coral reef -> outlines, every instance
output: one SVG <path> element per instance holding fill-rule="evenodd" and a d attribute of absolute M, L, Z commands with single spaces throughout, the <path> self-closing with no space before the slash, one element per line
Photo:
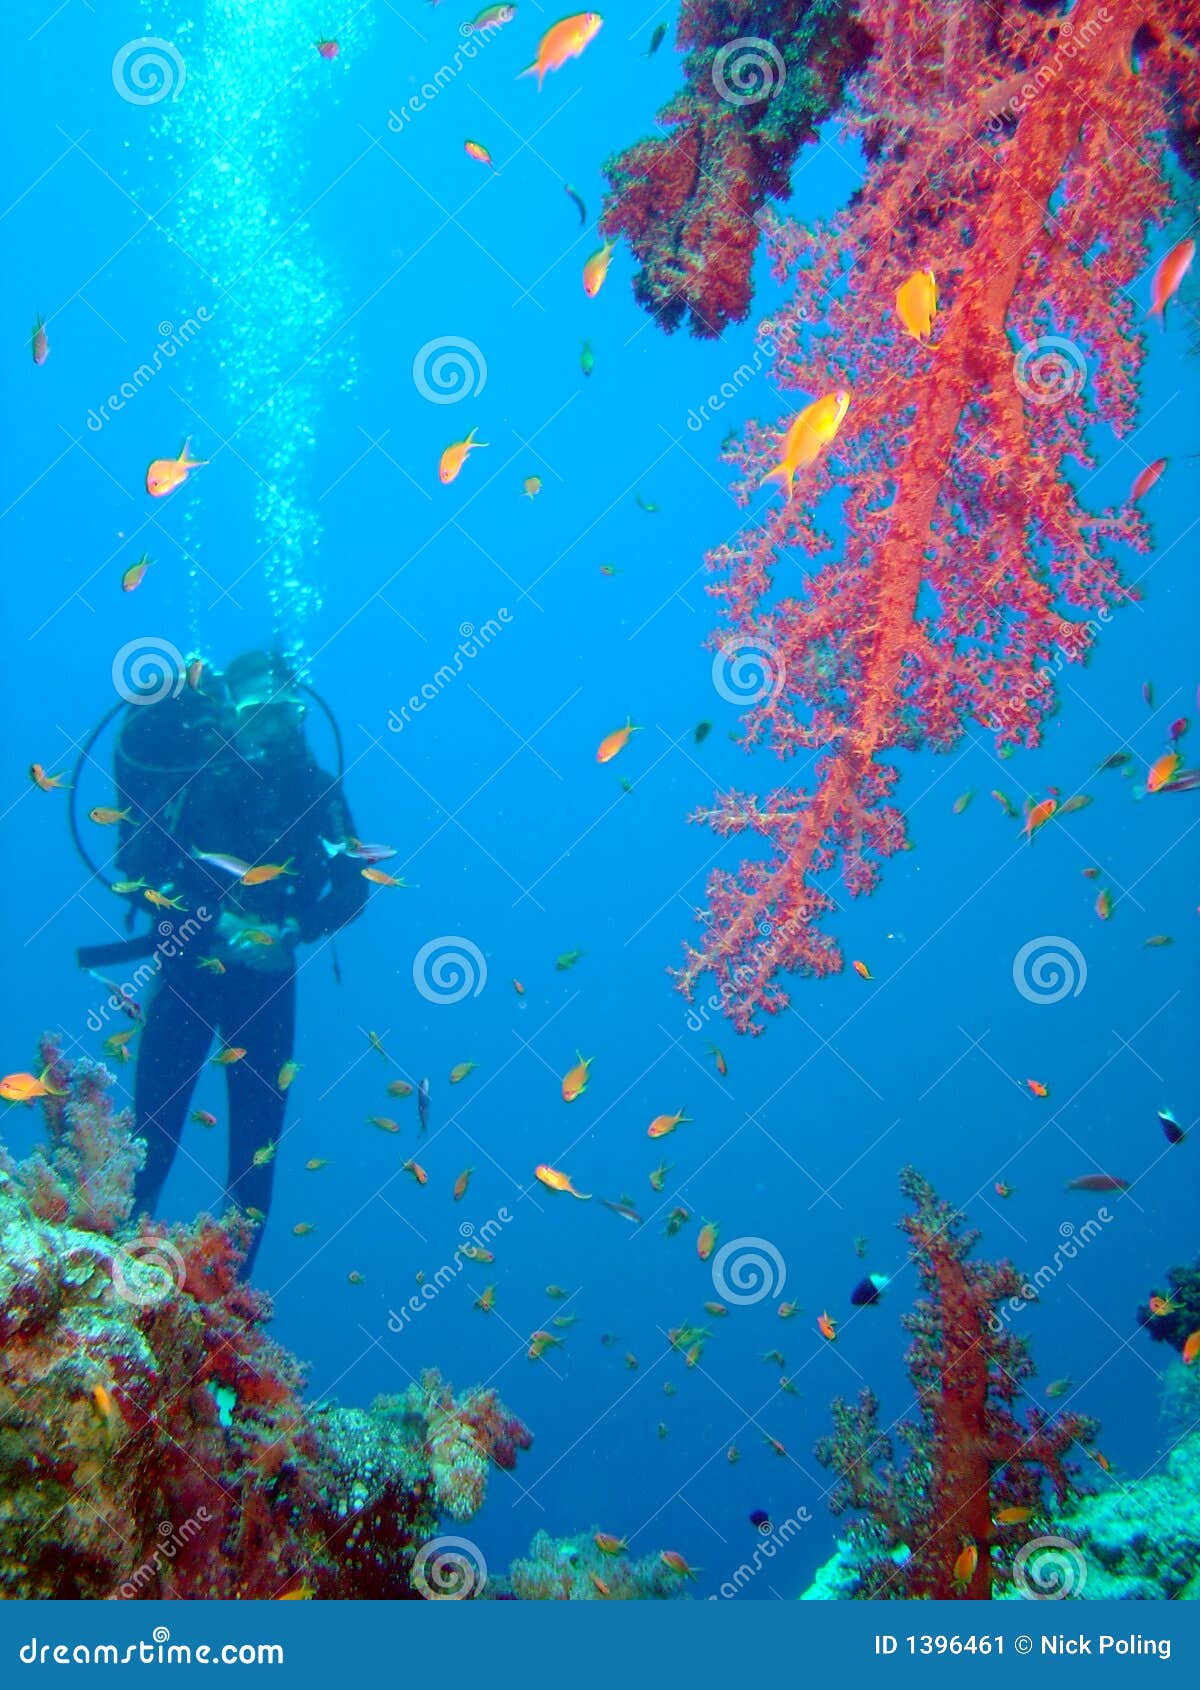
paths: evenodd
<path fill-rule="evenodd" d="M 851 896 L 874 890 L 885 859 L 907 844 L 903 816 L 893 802 L 898 750 L 951 747 L 970 720 L 987 726 L 1001 748 L 1037 744 L 1064 663 L 1083 660 L 1110 608 L 1137 594 L 1118 575 L 1115 548 L 1148 549 L 1149 530 L 1135 505 L 1096 513 L 1083 502 L 1077 484 L 1097 462 L 1091 434 L 1101 424 L 1119 438 L 1134 427 L 1144 344 L 1136 308 L 1154 233 L 1173 209 L 1165 165 L 1176 112 L 1200 105 L 1200 66 L 1183 0 L 1162 0 L 1129 68 L 1144 9 L 1134 0 L 1080 0 L 1065 22 L 1057 9 L 975 0 L 958 7 L 862 0 L 860 17 L 877 44 L 868 66 L 848 84 L 840 121 L 868 158 L 864 182 L 843 214 L 813 229 L 763 213 L 777 278 L 794 283 L 794 298 L 759 329 L 780 389 L 811 399 L 849 393 L 840 431 L 801 472 L 790 500 L 774 494 L 746 531 L 708 556 L 725 624 L 714 642 L 736 677 L 756 656 L 759 686 L 746 688 L 745 740 L 812 764 L 805 782 L 758 797 L 733 790 L 694 816 L 727 838 L 755 836 L 769 855 L 711 874 L 702 940 L 687 949 L 678 984 L 689 997 L 706 971 L 717 975 L 723 1004 L 738 1030 L 756 1030 L 789 1001 L 780 974 L 827 975 L 843 966 L 838 944 L 822 929 L 834 870 Z M 781 456 L 779 426 L 754 426 L 726 454 L 742 473 L 736 496 L 747 505 Z M 894 297 L 916 271 L 933 273 L 939 296 L 928 347 L 900 322 Z M 815 512 L 829 494 L 839 498 L 844 540 L 838 557 Z M 792 584 L 805 559 L 813 562 L 798 591 Z M 1136 139 L 1114 150 L 1113 133 Z"/>
<path fill-rule="evenodd" d="M 1139 1479 L 1125 1479 L 1077 1502 L 1055 1519 L 1049 1529 L 1075 1546 L 1087 1571 L 1073 1595 L 1084 1599 L 1169 1600 L 1200 1598 L 1200 1436 L 1194 1431 L 1166 1455 L 1159 1470 Z"/>
<path fill-rule="evenodd" d="M 602 1553 L 595 1544 L 595 1532 L 560 1540 L 540 1531 L 532 1540 L 528 1557 L 513 1562 L 506 1577 L 490 1581 L 486 1594 L 493 1599 L 548 1600 L 636 1600 L 677 1598 L 686 1594 L 686 1580 L 665 1565 L 657 1553 L 635 1560 L 623 1554 L 614 1556 Z"/>
<path fill-rule="evenodd" d="M 1200 1257 L 1195 1263 L 1175 1265 L 1168 1270 L 1165 1300 L 1173 1305 L 1169 1313 L 1154 1315 L 1147 1303 L 1137 1309 L 1137 1321 L 1155 1341 L 1166 1342 L 1180 1352 L 1189 1335 L 1200 1328 Z"/>
<path fill-rule="evenodd" d="M 850 0 L 684 0 L 678 21 L 677 42 L 685 51 L 686 86 L 658 114 L 663 136 L 642 140 L 609 160 L 604 167 L 612 189 L 606 200 L 600 227 L 608 239 L 626 236 L 641 267 L 633 285 L 635 296 L 668 332 L 688 321 L 695 335 L 711 338 L 748 315 L 752 294 L 751 269 L 760 233 L 758 215 L 767 200 L 787 197 L 793 158 L 840 101 L 846 77 L 865 60 L 870 40 L 856 22 Z"/>
<path fill-rule="evenodd" d="M 995 1583 L 1011 1577 L 1012 1558 L 1037 1529 L 1030 1516 L 1045 1516 L 1047 1479 L 1060 1509 L 1073 1490 L 1074 1471 L 1065 1458 L 1072 1446 L 1092 1441 L 1095 1423 L 1071 1411 L 1049 1418 L 1033 1407 L 1022 1424 L 1013 1406 L 1034 1369 L 1025 1341 L 1007 1331 L 993 1310 L 1008 1298 L 1028 1298 L 1028 1289 L 1011 1263 L 968 1262 L 978 1236 L 912 1167 L 904 1169 L 900 1185 L 915 1210 L 902 1221 L 925 1293 L 903 1322 L 913 1338 L 905 1360 L 917 1395 L 919 1419 L 901 1428 L 909 1453 L 903 1466 L 896 1466 L 891 1439 L 876 1429 L 878 1403 L 868 1388 L 853 1405 L 839 1399 L 832 1405 L 834 1432 L 816 1445 L 817 1458 L 837 1475 L 830 1502 L 835 1514 L 852 1508 L 863 1517 L 851 1535 L 856 1596 L 903 1598 L 989 1598 Z M 973 1547 L 975 1555 L 965 1572 L 959 1557 Z M 1020 1519 L 1002 1524 L 999 1515 L 1017 1509 Z"/>
<path fill-rule="evenodd" d="M 52 1080 L 69 1095 L 45 1100 L 51 1146 L 19 1164 L 0 1158 L 0 1597 L 275 1597 L 297 1589 L 322 1597 L 417 1596 L 409 1575 L 419 1546 L 436 1535 L 441 1516 L 464 1520 L 481 1502 L 491 1462 L 510 1467 L 531 1436 L 489 1390 L 456 1398 L 435 1372 L 368 1411 L 305 1408 L 300 1365 L 267 1335 L 270 1301 L 239 1278 L 251 1231 L 241 1215 L 170 1228 L 144 1222 L 136 1237 L 120 1237 L 130 1211 L 128 1180 L 140 1161 L 127 1116 L 110 1111 L 104 1070 L 87 1063 L 69 1065 L 48 1051 Z"/>

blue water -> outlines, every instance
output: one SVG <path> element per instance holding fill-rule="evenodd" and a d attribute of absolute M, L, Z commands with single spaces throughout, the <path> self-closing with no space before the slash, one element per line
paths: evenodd
<path fill-rule="evenodd" d="M 537 1439 L 469 1530 L 500 1568 L 538 1531 L 613 1530 L 639 1553 L 678 1548 L 714 1590 L 752 1543 L 749 1509 L 813 1517 L 748 1596 L 797 1594 L 833 1542 L 823 1474 L 810 1455 L 834 1394 L 875 1386 L 889 1420 L 909 1408 L 899 1316 L 914 1294 L 898 1233 L 897 1169 L 910 1158 L 984 1230 L 984 1250 L 1035 1271 L 1104 1204 L 1112 1218 L 1015 1324 L 1032 1339 L 1042 1386 L 1069 1374 L 1118 1477 L 1154 1464 L 1163 1349 L 1136 1335 L 1134 1308 L 1195 1245 L 1195 1146 L 1167 1153 L 1155 1110 L 1195 1120 L 1193 1030 L 1183 997 L 1195 976 L 1194 796 L 1133 800 L 1134 781 L 1096 766 L 1123 745 L 1144 768 L 1176 716 L 1194 714 L 1196 581 L 1183 453 L 1196 447 L 1194 365 L 1178 325 L 1152 336 L 1136 459 L 1105 437 L 1091 497 L 1119 500 L 1143 461 L 1169 452 L 1174 467 L 1146 500 L 1156 536 L 1144 604 L 1112 618 L 1087 669 L 1069 672 L 1043 748 L 1000 764 L 978 728 L 951 755 L 906 757 L 900 795 L 916 848 L 887 866 L 881 891 L 837 915 L 831 928 L 877 978 L 797 982 L 792 1009 L 753 1042 L 679 999 L 669 980 L 713 862 L 735 860 L 685 817 L 729 782 L 768 790 L 780 770 L 730 742 L 738 712 L 713 691 L 701 557 L 739 526 L 717 448 L 738 421 L 787 413 L 764 375 L 702 428 L 687 418 L 754 349 L 751 325 L 712 345 L 661 336 L 631 299 L 626 251 L 593 301 L 579 283 L 596 231 L 579 227 L 564 181 L 598 212 L 602 160 L 646 131 L 678 78 L 672 50 L 640 56 L 658 16 L 614 9 L 585 58 L 537 88 L 514 73 L 531 58 L 541 21 L 526 10 L 415 115 L 391 120 L 461 45 L 455 9 L 404 3 L 345 24 L 298 0 L 245 5 L 254 34 L 212 0 L 192 28 L 168 5 L 115 22 L 86 8 L 22 8 L 21 75 L 10 82 L 10 264 L 3 269 L 8 795 L 0 838 L 9 962 L 6 1068 L 28 1067 L 43 1026 L 94 1055 L 96 984 L 73 969 L 74 946 L 123 936 L 120 907 L 77 863 L 57 795 L 27 786 L 30 760 L 58 771 L 113 699 L 113 656 L 134 640 L 202 653 L 212 665 L 277 639 L 302 655 L 345 735 L 346 790 L 361 835 L 393 843 L 410 890 L 381 889 L 337 945 L 341 984 L 324 950 L 303 965 L 297 1079 L 257 1279 L 276 1296 L 275 1334 L 310 1362 L 312 1392 L 362 1404 L 434 1365 L 459 1385 L 493 1382 Z M 718 1321 L 700 1367 L 689 1372 L 664 1338 L 715 1293 L 694 1246 L 700 1218 L 775 1246 L 803 1315 L 784 1323 L 770 1299 Z M 190 76 L 175 101 L 135 106 L 114 90 L 113 55 L 138 31 L 180 42 Z M 1063 935 L 1084 954 L 1086 988 L 1054 1006 L 1027 1002 L 1013 986 L 1013 956 L 1037 935 Z M 223 1204 L 224 1134 L 189 1125 L 163 1208 L 179 1219 Z M 419 948 L 445 936 L 467 939 L 487 967 L 479 994 L 435 1004 L 413 982 Z M 460 404 L 433 404 L 414 382 L 414 358 L 441 336 L 472 342 L 487 378 Z M 1025 847 L 987 790 L 1023 797 L 1052 783 L 1096 802 Z M 416 1281 L 452 1262 L 462 1223 L 499 1229 L 494 1269 L 470 1267 L 406 1324 L 398 1316 Z M 803 215 L 837 206 L 857 180 L 833 138 L 796 178 Z M 163 502 L 145 496 L 144 466 L 190 437 L 207 466 Z M 533 1185 L 539 1162 L 567 1169 L 582 1191 L 634 1197 L 646 1227 Z M 527 1336 L 556 1312 L 546 1281 L 574 1292 L 567 1346 L 533 1366 Z M 104 405 L 170 332 L 191 321 L 185 342 L 115 415 Z M 388 1077 L 433 1078 L 432 1130 L 419 1141 L 412 1102 L 385 1098 Z M 1101 1166 L 1137 1183 L 1122 1200 L 1063 1193 L 1063 1182 Z M 437 484 L 438 454 L 474 426 L 486 443 L 449 489 Z M 881 1305 L 850 1319 L 849 1289 L 867 1268 L 898 1276 Z M 595 745 L 629 715 L 643 728 L 613 766 L 597 767 Z M 567 1109 L 558 1083 L 579 1050 L 594 1059 L 588 1092 Z M 644 1136 L 651 1116 L 683 1107 L 694 1121 L 657 1147 Z M 28 359 L 27 324 L 44 312 L 53 351 L 40 370 Z M 110 803 L 104 739 L 78 798 Z M 135 595 L 120 593 L 120 572 L 146 550 L 156 561 Z M 493 635 L 440 685 L 470 626 Z M 221 1079 L 213 1069 L 194 1100 L 224 1119 Z M 37 1120 L 13 1109 L 2 1130 L 23 1151 Z M 675 1167 L 662 1199 L 646 1183 L 661 1148 Z M 661 1220 L 679 1202 L 694 1219 L 667 1242 Z M 846 1322 L 835 1346 L 814 1331 L 824 1309 Z M 496 173 L 463 155 L 467 135 L 490 147 Z M 1091 908 L 1101 883 L 1119 899 L 1107 924 Z M 310 49 L 323 32 L 344 43 L 332 65 Z M 378 1111 L 402 1120 L 398 1140 L 365 1124 Z M 777 1345 L 801 1395 L 778 1394 Z M 424 1189 L 398 1170 L 414 1154 L 429 1171 Z M 476 1170 L 461 1205 L 449 1190 L 464 1165 Z M 447 1071 L 467 1059 L 480 1068 L 455 1089 Z M 331 739 L 315 719 L 313 745 L 328 767 Z M 470 1306 L 495 1281 L 495 1314 Z M 427 708 L 398 715 L 427 682 Z"/>

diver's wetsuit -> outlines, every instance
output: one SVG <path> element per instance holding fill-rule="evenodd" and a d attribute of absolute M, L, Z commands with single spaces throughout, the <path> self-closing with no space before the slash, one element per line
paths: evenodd
<path fill-rule="evenodd" d="M 273 1181 L 273 1158 L 256 1167 L 253 1152 L 280 1141 L 286 1105 L 278 1074 L 294 1050 L 296 971 L 290 951 L 272 953 L 282 966 L 249 967 L 217 937 L 218 920 L 226 912 L 245 922 L 279 926 L 290 920 L 298 924 L 298 942 L 311 942 L 338 929 L 359 915 L 368 893 L 359 862 L 328 853 L 321 841 L 344 842 L 354 830 L 338 781 L 304 759 L 255 767 L 228 753 L 192 776 L 156 817 L 124 831 L 118 859 L 122 874 L 182 899 L 183 910 L 158 912 L 178 929 L 188 916 L 204 924 L 162 967 L 147 1005 L 135 1079 L 135 1131 L 147 1141 L 147 1159 L 134 1187 L 137 1205 L 153 1211 L 172 1166 L 197 1080 L 213 1047 L 245 1049 L 245 1058 L 226 1066 L 229 1120 L 227 1193 L 241 1206 L 267 1213 Z M 252 864 L 283 864 L 290 858 L 291 872 L 259 886 L 243 887 L 232 875 L 195 860 L 191 851 L 228 853 Z M 199 966 L 205 956 L 220 957 L 223 974 Z"/>

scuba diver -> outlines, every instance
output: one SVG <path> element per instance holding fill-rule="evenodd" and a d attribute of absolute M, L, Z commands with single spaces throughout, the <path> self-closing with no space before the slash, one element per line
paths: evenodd
<path fill-rule="evenodd" d="M 297 947 L 334 933 L 359 915 L 367 896 L 347 807 L 339 779 L 318 768 L 305 737 L 306 692 L 280 657 L 259 650 L 236 658 L 222 675 L 205 674 L 199 686 L 126 711 L 113 759 L 122 818 L 117 856 L 121 892 L 135 909 L 145 909 L 144 897 L 187 934 L 189 916 L 198 931 L 184 943 L 166 947 L 146 1006 L 134 1084 L 135 1132 L 146 1140 L 147 1158 L 134 1187 L 138 1208 L 154 1210 L 175 1158 L 195 1086 L 215 1041 L 226 1074 L 228 1103 L 228 1196 L 258 1221 L 245 1270 L 252 1268 L 271 1199 L 274 1147 L 281 1137 L 295 1033 Z"/>

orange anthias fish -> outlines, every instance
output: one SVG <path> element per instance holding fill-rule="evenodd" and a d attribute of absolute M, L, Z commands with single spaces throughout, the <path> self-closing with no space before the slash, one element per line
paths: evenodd
<path fill-rule="evenodd" d="M 589 1200 L 591 1194 L 581 1194 L 574 1188 L 568 1175 L 552 1168 L 544 1163 L 535 1167 L 535 1176 L 540 1183 L 552 1190 L 570 1195 L 581 1200 Z"/>
<path fill-rule="evenodd" d="M 67 789 L 67 784 L 60 775 L 49 775 L 43 765 L 35 763 L 30 766 L 29 775 L 31 782 L 41 790 L 47 792 L 56 789 Z"/>
<path fill-rule="evenodd" d="M 594 1587 L 602 1598 L 608 1598 L 612 1595 L 609 1585 L 593 1570 L 589 1570 L 589 1577 Z"/>
<path fill-rule="evenodd" d="M 110 826 L 130 819 L 130 810 L 103 806 L 97 806 L 89 811 L 89 818 L 93 823 L 103 826 Z"/>
<path fill-rule="evenodd" d="M 978 1547 L 972 1542 L 968 1542 L 960 1552 L 954 1563 L 953 1572 L 954 1581 L 963 1585 L 969 1584 L 977 1568 L 979 1556 Z"/>
<path fill-rule="evenodd" d="M 1171 780 L 1181 764 L 1182 759 L 1178 751 L 1170 751 L 1158 757 L 1148 770 L 1145 785 L 1148 793 L 1156 793 Z"/>
<path fill-rule="evenodd" d="M 585 294 L 590 298 L 595 297 L 600 290 L 606 278 L 614 248 L 613 243 L 605 241 L 604 245 L 590 256 L 585 263 L 582 277 Z"/>
<path fill-rule="evenodd" d="M 908 333 L 920 343 L 930 337 L 937 308 L 938 298 L 936 281 L 932 270 L 917 270 L 912 273 L 896 292 L 895 303 L 898 316 Z"/>
<path fill-rule="evenodd" d="M 43 319 L 39 315 L 31 333 L 31 352 L 34 364 L 40 367 L 45 363 L 49 355 L 50 347 Z"/>
<path fill-rule="evenodd" d="M 700 1230 L 697 1240 L 697 1254 L 702 1261 L 707 1261 L 711 1255 L 717 1241 L 719 1229 L 715 1223 L 704 1222 Z"/>
<path fill-rule="evenodd" d="M 148 888 L 143 891 L 143 898 L 153 906 L 157 908 L 176 910 L 184 910 L 185 906 L 180 896 L 172 897 L 154 888 Z"/>
<path fill-rule="evenodd" d="M 394 876 L 375 866 L 371 865 L 363 868 L 360 871 L 362 877 L 375 884 L 383 886 L 404 888 L 407 884 L 405 878 Z"/>
<path fill-rule="evenodd" d="M 1181 1353 L 1184 1365 L 1190 1366 L 1200 1354 L 1200 1329 L 1196 1329 L 1188 1336 L 1183 1345 Z"/>
<path fill-rule="evenodd" d="M 473 1061 L 466 1061 L 454 1065 L 449 1073 L 449 1084 L 458 1084 L 480 1065 Z"/>
<path fill-rule="evenodd" d="M 866 981 L 873 981 L 874 977 L 865 963 L 860 960 L 852 960 L 852 967 L 858 976 Z"/>
<path fill-rule="evenodd" d="M 679 1552 L 671 1550 L 663 1550 L 660 1555 L 660 1559 L 664 1565 L 674 1572 L 688 1579 L 694 1579 L 699 1569 L 693 1569 Z"/>
<path fill-rule="evenodd" d="M 626 1552 L 628 1547 L 626 1540 L 607 1533 L 599 1532 L 594 1535 L 593 1541 L 600 1553 L 612 1557 Z"/>
<path fill-rule="evenodd" d="M 1032 842 L 1034 834 L 1052 818 L 1059 806 L 1055 798 L 1049 797 L 1029 806 L 1026 813 L 1023 831 L 1026 837 Z"/>
<path fill-rule="evenodd" d="M 494 170 L 495 168 L 491 155 L 487 148 L 477 141 L 469 139 L 464 142 L 464 150 L 471 159 L 485 164 Z"/>
<path fill-rule="evenodd" d="M 466 1194 L 474 1167 L 468 1166 L 456 1178 L 453 1189 L 453 1201 L 460 1201 Z"/>
<path fill-rule="evenodd" d="M 675 1131 L 680 1124 L 691 1124 L 691 1120 L 682 1110 L 672 1115 L 665 1114 L 655 1117 L 647 1128 L 647 1136 L 654 1138 L 666 1136 Z"/>
<path fill-rule="evenodd" d="M 561 1346 L 562 1340 L 543 1330 L 539 1330 L 531 1334 L 531 1340 L 527 1353 L 528 1359 L 536 1361 L 541 1358 L 547 1348 L 554 1346 Z"/>
<path fill-rule="evenodd" d="M 552 26 L 540 39 L 535 61 L 519 75 L 536 75 L 539 91 L 548 72 L 562 68 L 569 59 L 580 56 L 602 26 L 603 18 L 593 11 L 568 16 Z"/>
<path fill-rule="evenodd" d="M 0 1099 L 11 1102 L 29 1102 L 41 1097 L 62 1097 L 69 1094 L 50 1083 L 47 1078 L 49 1070 L 45 1069 L 39 1077 L 27 1072 L 14 1073 L 0 1079 Z"/>
<path fill-rule="evenodd" d="M 577 1051 L 578 1063 L 567 1072 L 561 1083 L 562 1099 L 567 1102 L 575 1101 L 588 1087 L 590 1065 L 594 1059 L 582 1057 L 581 1053 Z"/>
<path fill-rule="evenodd" d="M 709 1054 L 713 1057 L 717 1073 L 722 1077 L 726 1077 L 728 1073 L 727 1061 L 721 1050 L 710 1042 L 708 1048 Z"/>
<path fill-rule="evenodd" d="M 415 1161 L 410 1159 L 402 1163 L 402 1171 L 410 1172 L 419 1185 L 424 1186 L 427 1182 L 428 1176 L 423 1167 Z"/>
<path fill-rule="evenodd" d="M 494 1308 L 496 1288 L 495 1284 L 489 1284 L 474 1302 L 473 1306 L 483 1312 L 491 1312 Z"/>
<path fill-rule="evenodd" d="M 1195 240 L 1185 239 L 1177 244 L 1160 263 L 1155 273 L 1152 284 L 1152 303 L 1146 315 L 1157 316 L 1165 322 L 1165 307 L 1176 292 L 1193 261 L 1195 253 Z"/>
<path fill-rule="evenodd" d="M 1044 1083 L 1034 1079 L 1027 1079 L 1026 1084 L 1030 1092 L 1036 1097 L 1043 1099 L 1049 1096 L 1048 1088 Z"/>
<path fill-rule="evenodd" d="M 1149 465 L 1138 474 L 1130 489 L 1129 502 L 1136 502 L 1153 487 L 1168 466 L 1168 459 L 1160 458 Z"/>
<path fill-rule="evenodd" d="M 623 750 L 633 733 L 643 730 L 633 724 L 631 718 L 627 718 L 625 726 L 610 733 L 602 739 L 596 753 L 596 761 L 602 764 L 612 760 Z"/>
<path fill-rule="evenodd" d="M 1012 1506 L 999 1510 L 994 1517 L 994 1523 L 998 1525 L 1005 1525 L 1024 1524 L 1030 1519 L 1033 1513 L 1033 1508 L 1022 1506 Z"/>
<path fill-rule="evenodd" d="M 1113 909 L 1113 901 L 1111 893 L 1107 888 L 1102 888 L 1097 895 L 1095 902 L 1095 912 L 1101 920 L 1109 920 Z"/>
<path fill-rule="evenodd" d="M 285 1091 L 289 1089 L 301 1068 L 301 1063 L 291 1059 L 284 1062 L 279 1071 L 277 1078 L 277 1086 L 280 1091 Z"/>
<path fill-rule="evenodd" d="M 1165 1298 L 1156 1294 L 1149 1297 L 1148 1306 L 1151 1314 L 1156 1317 L 1165 1317 L 1176 1311 L 1177 1306 L 1169 1297 Z"/>
<path fill-rule="evenodd" d="M 217 1065 L 229 1066 L 243 1060 L 247 1054 L 246 1047 L 227 1047 L 210 1060 Z"/>
<path fill-rule="evenodd" d="M 820 1334 L 828 1341 L 834 1341 L 836 1337 L 836 1322 L 824 1311 L 818 1318 L 817 1324 Z"/>
<path fill-rule="evenodd" d="M 253 866 L 240 877 L 240 883 L 249 887 L 267 883 L 283 875 L 294 875 L 289 863 L 294 859 L 290 858 L 283 864 L 268 864 Z"/>
<path fill-rule="evenodd" d="M 473 427 L 463 441 L 450 444 L 443 452 L 439 462 L 439 478 L 443 485 L 451 484 L 458 476 L 469 454 L 472 450 L 486 447 L 488 443 L 478 442 L 475 438 L 477 430 Z"/>
<path fill-rule="evenodd" d="M 791 500 L 793 479 L 797 470 L 814 462 L 823 450 L 836 438 L 850 403 L 850 393 L 839 389 L 816 400 L 799 413 L 791 424 L 783 441 L 781 461 L 763 480 L 779 480 L 784 487 L 786 499 Z"/>
<path fill-rule="evenodd" d="M 157 498 L 167 495 L 184 482 L 193 468 L 206 466 L 208 460 L 192 460 L 189 455 L 190 440 L 186 440 L 178 459 L 159 459 L 152 462 L 146 471 L 146 489 L 150 495 Z"/>

